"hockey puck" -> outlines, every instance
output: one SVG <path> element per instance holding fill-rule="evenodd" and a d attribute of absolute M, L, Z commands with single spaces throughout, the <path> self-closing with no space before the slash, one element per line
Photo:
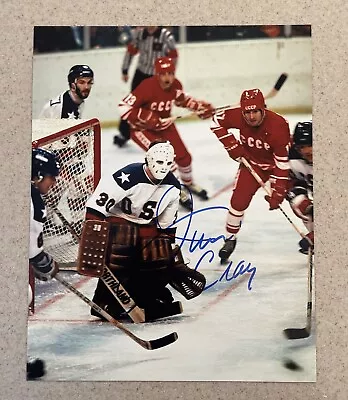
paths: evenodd
<path fill-rule="evenodd" d="M 302 367 L 294 361 L 290 359 L 288 359 L 284 361 L 283 364 L 284 367 L 290 370 L 302 370 Z"/>

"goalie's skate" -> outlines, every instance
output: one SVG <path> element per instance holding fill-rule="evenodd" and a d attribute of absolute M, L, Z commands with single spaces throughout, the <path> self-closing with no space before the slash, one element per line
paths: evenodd
<path fill-rule="evenodd" d="M 236 246 L 237 241 L 236 238 L 234 238 L 226 240 L 224 246 L 220 249 L 219 254 L 218 254 L 221 260 L 221 264 L 225 263 L 233 252 Z"/>
<path fill-rule="evenodd" d="M 145 308 L 145 322 L 148 322 L 153 321 L 158 319 L 172 316 L 177 315 L 182 313 L 183 311 L 182 303 L 179 301 L 175 301 L 171 303 L 164 303 L 158 302 L 155 304 L 150 308 Z"/>
<path fill-rule="evenodd" d="M 207 191 L 198 185 L 193 183 L 194 184 L 188 185 L 186 185 L 186 186 L 190 192 L 203 200 L 208 200 L 208 196 Z"/>
<path fill-rule="evenodd" d="M 192 200 L 184 188 L 181 188 L 180 196 L 180 200 L 179 201 L 181 206 L 188 210 L 189 212 L 193 211 L 193 205 Z"/>

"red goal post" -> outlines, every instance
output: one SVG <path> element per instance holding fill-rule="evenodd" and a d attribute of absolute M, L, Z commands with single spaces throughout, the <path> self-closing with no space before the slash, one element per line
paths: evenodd
<path fill-rule="evenodd" d="M 44 226 L 44 248 L 63 267 L 74 266 L 77 258 L 78 248 L 77 242 L 55 213 L 53 208 L 57 208 L 74 228 L 76 232 L 80 235 L 84 218 L 86 201 L 93 192 L 100 179 L 101 163 L 101 127 L 98 119 L 81 120 L 59 119 L 41 119 L 32 121 L 32 148 L 41 147 L 56 154 L 60 163 L 61 169 L 56 185 L 44 196 L 47 207 L 47 220 Z"/>

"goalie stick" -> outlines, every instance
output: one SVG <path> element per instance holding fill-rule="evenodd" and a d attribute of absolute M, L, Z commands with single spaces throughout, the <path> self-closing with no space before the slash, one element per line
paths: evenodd
<path fill-rule="evenodd" d="M 298 339 L 306 338 L 310 336 L 311 332 L 312 310 L 312 291 L 313 269 L 313 254 L 312 249 L 313 248 L 309 247 L 308 260 L 308 291 L 307 296 L 308 294 L 307 307 L 307 323 L 305 328 L 288 328 L 283 330 L 286 337 L 291 340 Z"/>
<path fill-rule="evenodd" d="M 272 98 L 276 96 L 284 84 L 288 77 L 288 73 L 282 73 L 278 78 L 276 82 L 271 90 L 264 98 L 266 100 L 270 98 Z M 185 115 L 168 117 L 168 118 L 161 119 L 162 123 L 170 120 L 173 122 L 179 119 L 192 116 L 197 114 L 195 112 L 191 112 L 191 113 Z M 224 110 L 230 108 L 239 106 L 239 102 L 237 103 L 232 105 L 228 105 L 217 107 L 215 108 L 215 112 Z"/>
<path fill-rule="evenodd" d="M 100 278 L 111 293 L 130 317 L 134 323 L 141 323 L 145 322 L 145 314 L 144 310 L 137 306 L 135 302 L 119 281 L 105 264 L 104 267 L 104 272 Z M 79 243 L 80 237 L 75 230 L 64 216 L 57 207 L 51 207 L 62 222 L 64 226 L 68 229 L 75 240 Z"/>
<path fill-rule="evenodd" d="M 80 298 L 87 304 L 100 314 L 107 320 L 123 332 L 142 347 L 147 350 L 152 350 L 164 347 L 174 342 L 179 338 L 176 332 L 173 332 L 165 336 L 152 340 L 144 340 L 136 336 L 117 320 L 115 319 L 104 310 L 91 300 L 84 295 L 73 286 L 62 278 L 59 273 L 55 275 L 55 279 L 61 283 L 68 289 Z"/>

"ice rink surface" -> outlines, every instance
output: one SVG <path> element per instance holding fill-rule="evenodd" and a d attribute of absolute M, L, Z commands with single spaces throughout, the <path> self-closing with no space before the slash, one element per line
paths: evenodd
<path fill-rule="evenodd" d="M 28 355 L 45 359 L 47 367 L 46 381 L 239 381 L 316 381 L 315 348 L 315 323 L 309 339 L 286 341 L 282 331 L 287 327 L 303 328 L 306 324 L 307 286 L 307 257 L 298 252 L 298 242 L 301 238 L 279 210 L 268 211 L 268 204 L 264 199 L 264 192 L 260 188 L 246 213 L 235 251 L 230 258 L 231 264 L 221 265 L 217 254 L 223 243 L 222 238 L 202 249 L 190 249 L 189 241 L 182 245 L 183 254 L 193 268 L 200 262 L 198 268 L 206 277 L 208 288 L 197 298 L 187 301 L 178 292 L 173 292 L 175 299 L 183 302 L 184 314 L 152 323 L 136 325 L 126 322 L 126 326 L 136 335 L 146 340 L 155 339 L 174 331 L 178 333 L 179 339 L 169 346 L 151 351 L 142 348 L 114 326 L 90 316 L 89 307 L 57 281 L 37 283 L 37 311 L 28 319 Z M 224 228 L 233 179 L 239 165 L 229 157 L 210 129 L 207 121 L 178 122 L 177 126 L 193 158 L 193 172 L 195 181 L 206 189 L 210 197 L 209 201 L 194 200 L 195 211 L 189 224 L 189 218 L 183 219 L 178 225 L 177 237 L 182 237 L 187 230 L 187 237 L 215 238 L 225 233 Z M 144 153 L 132 142 L 120 149 L 111 143 L 116 129 L 104 129 L 102 133 L 102 172 L 113 172 L 127 164 L 144 160 Z M 64 278 L 76 285 L 81 292 L 92 298 L 97 280 L 79 276 L 71 272 L 61 272 Z M 252 279 L 248 273 L 233 277 L 234 268 L 241 262 L 250 269 L 255 268 L 256 272 Z M 311 115 L 287 115 L 291 131 L 297 122 L 311 119 Z M 304 230 L 302 223 L 292 213 L 285 201 L 283 208 L 300 229 Z M 287 358 L 298 364 L 299 370 L 289 370 L 282 365 Z M 180 209 L 179 218 L 188 214 L 185 210 Z"/>

